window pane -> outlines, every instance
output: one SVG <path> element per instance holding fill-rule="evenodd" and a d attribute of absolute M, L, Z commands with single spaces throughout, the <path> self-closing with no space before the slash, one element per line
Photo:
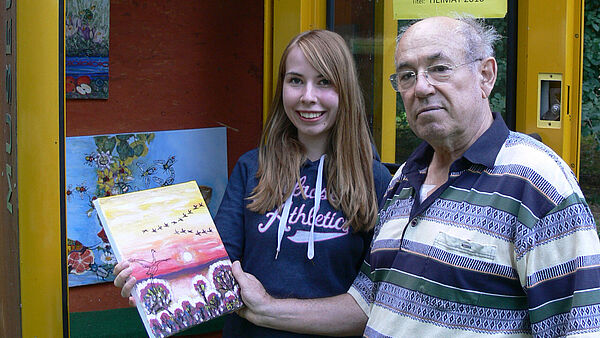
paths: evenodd
<path fill-rule="evenodd" d="M 373 116 L 374 88 L 374 15 L 375 1 L 353 0 L 347 1 L 329 1 L 328 16 L 328 29 L 332 30 L 343 36 L 354 56 L 360 83 L 364 96 L 368 121 L 372 131 Z"/>

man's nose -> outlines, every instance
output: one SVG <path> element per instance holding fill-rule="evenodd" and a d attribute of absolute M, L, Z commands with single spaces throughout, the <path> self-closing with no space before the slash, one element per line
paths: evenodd
<path fill-rule="evenodd" d="M 420 96 L 426 96 L 431 94 L 434 90 L 434 89 L 433 85 L 429 82 L 429 78 L 427 73 L 425 72 L 420 72 L 415 75 L 415 95 Z"/>

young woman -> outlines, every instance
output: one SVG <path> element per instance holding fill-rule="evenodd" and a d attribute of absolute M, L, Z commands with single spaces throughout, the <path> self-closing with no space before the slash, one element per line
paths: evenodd
<path fill-rule="evenodd" d="M 302 33 L 291 40 L 284 52 L 280 63 L 278 81 L 270 113 L 262 135 L 259 148 L 242 155 L 233 170 L 215 222 L 232 261 L 240 260 L 243 270 L 256 276 L 264 285 L 268 293 L 276 297 L 313 298 L 332 296 L 346 292 L 357 274 L 371 239 L 369 231 L 376 221 L 378 209 L 378 197 L 383 196 L 390 179 L 389 171 L 374 157 L 371 139 L 367 125 L 364 105 L 352 55 L 342 37 L 332 31 L 314 30 Z M 227 317 L 223 337 L 264 337 L 289 336 L 294 334 L 258 327 L 234 314 Z"/>
<path fill-rule="evenodd" d="M 314 30 L 302 33 L 292 39 L 284 51 L 279 68 L 279 76 L 270 114 L 262 134 L 259 147 L 241 156 L 233 170 L 215 222 L 231 260 L 240 260 L 243 269 L 260 280 L 269 294 L 275 297 L 314 298 L 333 296 L 346 292 L 357 274 L 372 237 L 371 229 L 376 221 L 379 203 L 391 178 L 389 172 L 374 156 L 370 134 L 367 125 L 364 104 L 352 55 L 342 37 L 332 31 Z M 298 335 L 257 326 L 236 315 L 227 315 L 223 333 L 223 337 L 289 337 Z M 122 286 L 128 276 L 126 270 L 115 279 L 115 285 L 123 287 L 122 294 L 128 296 L 133 285 L 131 280 Z M 126 267 L 119 264 L 116 274 Z"/>

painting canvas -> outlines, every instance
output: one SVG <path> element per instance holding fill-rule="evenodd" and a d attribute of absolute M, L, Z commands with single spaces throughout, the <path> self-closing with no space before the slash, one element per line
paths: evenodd
<path fill-rule="evenodd" d="M 110 0 L 66 0 L 65 34 L 66 66 L 65 90 L 67 99 L 108 99 L 109 62 L 109 34 Z"/>
<path fill-rule="evenodd" d="M 118 261 L 128 260 L 137 281 L 132 293 L 142 320 L 150 337 L 163 337 L 172 335 L 187 328 L 235 310 L 242 306 L 239 290 L 231 271 L 231 263 L 195 180 L 184 183 L 95 199 L 94 204 Z"/>
<path fill-rule="evenodd" d="M 220 204 L 227 182 L 227 166 L 226 127 L 198 129 L 69 137 L 66 138 L 66 198 L 69 283 L 70 287 L 111 281 L 115 278 L 112 273 L 115 263 L 115 257 L 105 233 L 98 220 L 93 201 L 97 198 L 174 184 L 194 180 L 198 183 L 210 212 L 214 216 Z"/>

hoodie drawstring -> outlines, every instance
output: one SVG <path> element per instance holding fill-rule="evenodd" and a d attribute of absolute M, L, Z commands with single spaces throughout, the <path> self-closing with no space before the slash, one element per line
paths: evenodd
<path fill-rule="evenodd" d="M 279 224 L 278 227 L 278 236 L 277 249 L 275 259 L 277 259 L 280 251 L 281 243 L 284 234 L 287 221 L 289 215 L 289 211 L 291 207 L 293 194 L 293 190 L 292 192 L 288 198 L 285 202 L 282 214 L 280 218 Z"/>
<path fill-rule="evenodd" d="M 314 257 L 314 230 L 316 219 L 316 217 L 320 207 L 322 187 L 323 166 L 325 155 L 320 156 L 315 191 L 315 201 L 313 211 L 313 217 L 310 231 L 308 241 L 307 257 L 312 260 Z M 292 202 L 294 191 L 292 191 L 290 195 L 286 200 L 284 206 L 280 219 L 278 227 L 277 240 L 278 240 L 275 258 L 276 260 L 280 251 L 282 239 L 284 234 Z"/>
<path fill-rule="evenodd" d="M 316 184 L 315 189 L 315 199 L 313 211 L 313 218 L 310 231 L 308 243 L 307 257 L 312 260 L 314 256 L 314 230 L 317 214 L 319 210 L 320 206 L 321 199 L 322 185 L 322 180 L 323 164 L 325 156 L 323 154 L 320 158 L 319 164 Z"/>

